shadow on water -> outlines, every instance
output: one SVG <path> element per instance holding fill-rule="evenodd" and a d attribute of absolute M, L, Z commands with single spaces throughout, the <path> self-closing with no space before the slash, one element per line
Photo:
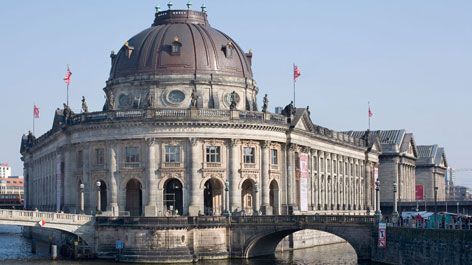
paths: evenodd
<path fill-rule="evenodd" d="M 204 260 L 193 264 L 200 265 L 283 265 L 334 264 L 353 265 L 358 264 L 365 265 L 369 264 L 373 265 L 379 263 L 362 262 L 358 263 L 354 249 L 347 243 L 336 244 L 292 251 L 277 252 L 272 256 L 262 257 L 245 260 L 246 259 L 224 260 Z M 58 260 L 52 263 L 49 257 L 49 248 L 48 244 L 39 242 L 37 245 L 37 254 L 31 254 L 31 241 L 23 237 L 21 233 L 21 227 L 5 226 L 0 226 L 0 264 L 5 265 L 37 265 L 91 265 L 89 264 L 101 265 L 118 264 L 116 262 L 97 260 L 88 261 Z"/>

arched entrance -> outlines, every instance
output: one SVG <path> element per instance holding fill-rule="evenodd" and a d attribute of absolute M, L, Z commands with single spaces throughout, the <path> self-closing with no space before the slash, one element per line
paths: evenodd
<path fill-rule="evenodd" d="M 273 210 L 273 215 L 276 215 L 280 214 L 279 211 L 279 194 L 278 185 L 276 181 L 274 180 L 272 180 L 269 187 L 270 190 L 269 195 L 270 205 Z"/>
<path fill-rule="evenodd" d="M 166 210 L 173 214 L 183 215 L 183 193 L 182 188 L 183 186 L 181 182 L 177 179 L 171 179 L 166 182 L 166 183 L 164 187 L 164 205 Z"/>
<path fill-rule="evenodd" d="M 204 189 L 204 215 L 221 215 L 223 210 L 223 199 L 222 201 L 223 188 L 222 183 L 212 178 L 205 182 Z"/>
<path fill-rule="evenodd" d="M 242 210 L 244 210 L 246 214 L 251 215 L 253 214 L 255 205 L 254 204 L 254 197 L 255 199 L 254 190 L 254 185 L 252 181 L 248 179 L 243 182 L 243 183 L 241 187 Z"/>
<path fill-rule="evenodd" d="M 126 188 L 126 204 L 125 211 L 128 211 L 130 214 L 130 216 L 141 216 L 142 214 L 142 188 L 141 184 L 138 180 L 134 179 L 132 179 L 127 183 Z"/>
<path fill-rule="evenodd" d="M 101 211 L 106 211 L 107 207 L 107 187 L 106 183 L 102 180 L 98 180 L 100 181 L 100 207 Z"/>

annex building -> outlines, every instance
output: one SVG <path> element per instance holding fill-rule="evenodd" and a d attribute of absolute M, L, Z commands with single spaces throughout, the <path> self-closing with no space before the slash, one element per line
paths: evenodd
<path fill-rule="evenodd" d="M 50 130 L 37 138 L 31 134 L 22 136 L 21 153 L 24 164 L 26 208 L 54 211 L 95 213 L 101 211 L 107 215 L 155 216 L 172 215 L 222 215 L 226 211 L 268 215 L 291 214 L 374 214 L 374 171 L 379 165 L 379 156 L 383 147 L 374 134 L 351 135 L 324 128 L 313 123 L 307 109 L 297 108 L 288 103 L 281 115 L 269 112 L 269 98 L 265 98 L 261 109 L 257 103 L 258 88 L 251 69 L 252 52 L 246 52 L 228 35 L 210 26 L 207 13 L 189 10 L 157 11 L 152 25 L 127 40 L 117 53 L 111 53 L 111 71 L 104 90 L 106 101 L 102 110 L 89 112 L 84 101 L 82 114 L 73 113 L 67 105 L 57 110 Z M 401 190 L 401 197 L 410 200 L 415 193 L 407 184 L 414 176 L 414 164 L 416 149 L 407 144 L 413 140 L 406 140 L 407 156 L 397 157 L 404 148 L 401 141 L 392 160 L 400 160 L 411 175 L 399 175 L 398 181 L 404 179 L 405 190 Z"/>

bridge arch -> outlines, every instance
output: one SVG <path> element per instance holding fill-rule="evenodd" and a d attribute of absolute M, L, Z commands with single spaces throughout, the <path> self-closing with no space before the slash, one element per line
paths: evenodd
<path fill-rule="evenodd" d="M 267 229 L 260 233 L 252 232 L 256 235 L 246 241 L 243 251 L 243 258 L 251 258 L 261 256 L 274 255 L 277 246 L 282 239 L 291 234 L 305 229 L 316 230 L 326 232 L 337 236 L 343 239 L 353 247 L 358 259 L 369 259 L 370 257 L 372 234 L 370 228 L 363 226 L 358 226 L 346 227 L 346 225 L 333 226 L 321 225 L 312 225 L 308 227 L 302 227 L 296 228 L 290 227 L 274 229 L 273 231 L 267 231 Z"/>

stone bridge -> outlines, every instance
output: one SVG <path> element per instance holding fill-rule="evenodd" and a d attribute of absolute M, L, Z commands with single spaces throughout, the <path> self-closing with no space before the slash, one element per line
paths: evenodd
<path fill-rule="evenodd" d="M 41 227 L 40 222 L 44 220 L 43 228 L 47 228 L 59 230 L 74 234 L 78 236 L 89 246 L 93 246 L 94 242 L 94 238 L 95 226 L 94 217 L 89 215 L 71 214 L 47 212 L 16 210 L 8 210 L 0 209 L 0 224 L 3 225 L 30 226 L 28 227 Z"/>
<path fill-rule="evenodd" d="M 372 230 L 376 219 L 372 216 L 326 216 L 321 215 L 317 216 L 265 216 L 231 217 L 231 257 L 248 258 L 274 254 L 276 248 L 279 242 L 286 236 L 297 231 L 305 229 L 311 229 L 328 232 L 338 236 L 349 242 L 356 252 L 358 259 L 370 259 L 371 255 L 372 239 Z"/>

